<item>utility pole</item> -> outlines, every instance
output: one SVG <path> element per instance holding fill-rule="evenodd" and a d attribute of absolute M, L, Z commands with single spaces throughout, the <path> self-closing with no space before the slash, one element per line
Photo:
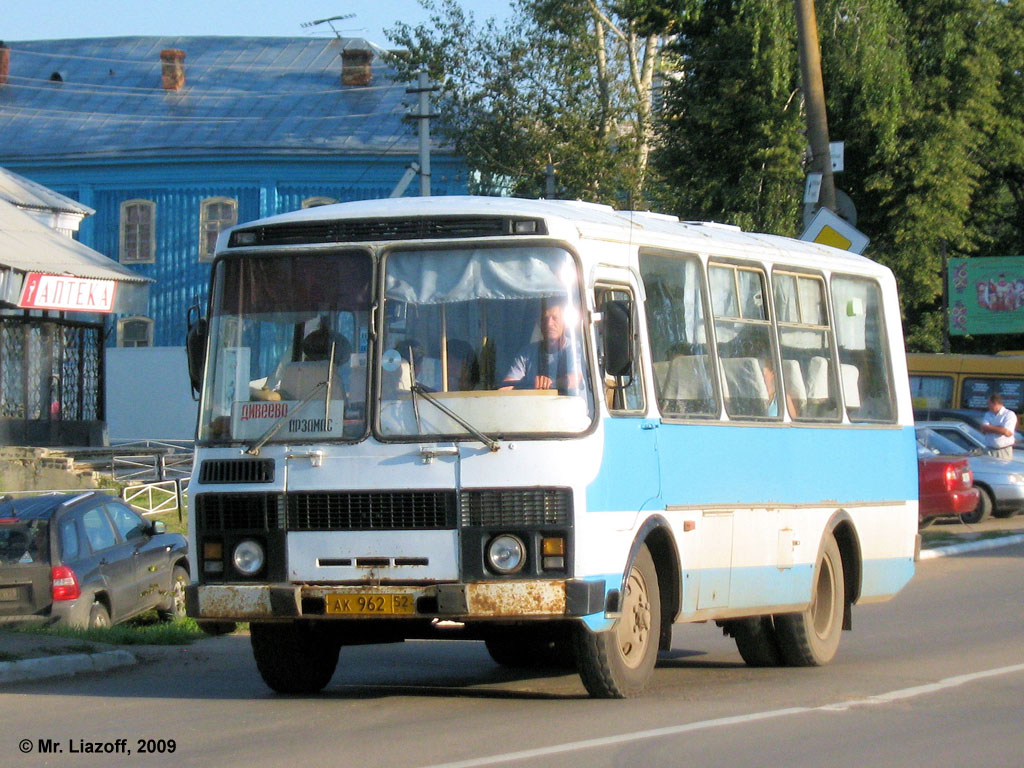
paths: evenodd
<path fill-rule="evenodd" d="M 417 75 L 417 87 L 407 89 L 406 92 L 418 94 L 418 114 L 409 114 L 410 118 L 418 120 L 419 156 L 420 196 L 431 196 L 430 139 L 430 119 L 438 116 L 430 113 L 429 93 L 438 87 L 430 85 L 426 71 L 420 70 Z"/>
<path fill-rule="evenodd" d="M 807 115 L 808 137 L 812 154 L 810 171 L 822 173 L 822 179 L 818 204 L 835 212 L 837 208 L 834 179 L 832 170 L 820 53 L 815 10 L 813 0 L 795 0 L 799 52 L 801 68 L 801 80 Z"/>

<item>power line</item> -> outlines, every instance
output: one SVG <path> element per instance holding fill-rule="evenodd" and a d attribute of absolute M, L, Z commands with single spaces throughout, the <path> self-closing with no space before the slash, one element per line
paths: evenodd
<path fill-rule="evenodd" d="M 69 92 L 73 95 L 89 94 L 94 95 L 154 98 L 165 98 L 169 92 L 164 90 L 158 84 L 151 88 L 97 84 L 80 81 L 62 81 L 58 84 L 49 79 L 30 78 L 9 76 L 7 86 L 13 89 L 44 92 L 52 94 Z M 255 99 L 294 96 L 356 95 L 382 91 L 405 89 L 406 83 L 373 86 L 340 86 L 336 88 L 320 90 L 307 90 L 253 91 L 241 89 L 203 89 L 199 86 L 188 86 L 174 93 L 212 99 L 247 98 Z"/>

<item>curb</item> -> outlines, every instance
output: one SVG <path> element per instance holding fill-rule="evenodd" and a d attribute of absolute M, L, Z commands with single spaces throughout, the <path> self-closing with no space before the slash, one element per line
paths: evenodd
<path fill-rule="evenodd" d="M 10 662 L 0 662 L 0 684 L 36 680 L 94 672 L 104 672 L 137 664 L 139 659 L 131 653 L 122 649 L 92 654 L 71 654 L 27 659 Z"/>
<path fill-rule="evenodd" d="M 1020 543 L 1024 543 L 1024 533 L 1009 536 L 989 538 L 976 541 L 922 550 L 919 559 L 923 560 L 987 550 Z"/>

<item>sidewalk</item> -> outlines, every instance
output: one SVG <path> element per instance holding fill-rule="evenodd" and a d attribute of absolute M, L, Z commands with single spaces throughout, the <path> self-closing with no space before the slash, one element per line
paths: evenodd
<path fill-rule="evenodd" d="M 205 638 L 185 646 L 120 646 L 32 633 L 14 632 L 0 628 L 0 685 L 94 672 L 105 672 L 132 666 L 146 660 L 155 660 L 199 651 L 208 644 L 218 642 L 219 638 Z M 938 521 L 922 532 L 921 560 L 964 554 L 1024 542 L 1024 515 L 1008 519 L 991 519 L 972 527 L 955 521 Z"/>

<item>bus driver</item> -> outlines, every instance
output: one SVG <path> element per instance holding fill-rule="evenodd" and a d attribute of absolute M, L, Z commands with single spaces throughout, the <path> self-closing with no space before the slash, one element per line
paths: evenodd
<path fill-rule="evenodd" d="M 565 333 L 564 300 L 544 300 L 541 304 L 540 326 L 542 335 L 541 342 L 525 346 L 514 359 L 499 389 L 557 389 L 561 395 L 573 395 L 582 394 L 583 381 L 582 368 L 578 347 L 570 342 Z"/>

